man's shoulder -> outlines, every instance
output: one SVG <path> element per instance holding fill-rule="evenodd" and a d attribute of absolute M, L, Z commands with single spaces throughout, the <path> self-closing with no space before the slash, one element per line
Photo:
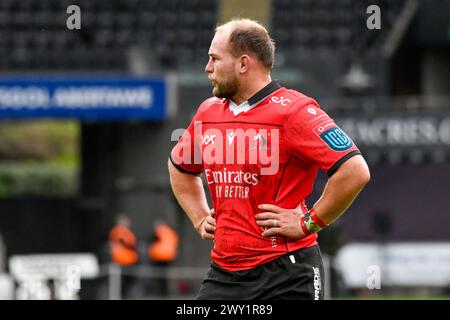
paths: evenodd
<path fill-rule="evenodd" d="M 218 98 L 213 96 L 206 99 L 200 104 L 199 109 L 200 110 L 208 109 L 214 106 L 220 105 L 224 105 L 226 103 L 226 99 L 222 98 Z"/>
<path fill-rule="evenodd" d="M 292 100 L 292 105 L 294 105 L 298 107 L 304 106 L 310 104 L 318 105 L 317 101 L 313 98 L 305 94 L 293 89 L 289 89 L 287 87 L 285 92 L 286 96 Z"/>
<path fill-rule="evenodd" d="M 201 103 L 197 110 L 197 116 L 201 115 L 215 107 L 219 106 L 223 106 L 226 102 L 226 99 L 214 97 L 214 96 L 206 99 Z"/>
<path fill-rule="evenodd" d="M 273 95 L 270 102 L 286 107 L 284 109 L 286 114 L 294 113 L 307 106 L 311 106 L 313 107 L 320 108 L 320 107 L 316 100 L 296 90 L 291 89 L 283 87 L 284 90 L 280 90 Z"/>
<path fill-rule="evenodd" d="M 315 99 L 300 92 L 295 90 L 290 89 L 286 89 L 284 96 L 292 100 L 288 107 L 286 108 L 285 115 L 288 119 L 285 123 L 289 125 L 294 125 L 299 126 L 316 124 L 322 121 L 329 121 L 330 119 L 327 113 L 321 108 L 319 104 Z"/>

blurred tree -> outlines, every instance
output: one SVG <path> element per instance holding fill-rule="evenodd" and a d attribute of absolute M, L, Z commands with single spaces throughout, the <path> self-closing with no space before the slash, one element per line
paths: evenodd
<path fill-rule="evenodd" d="M 77 162 L 79 132 L 78 123 L 71 121 L 9 121 L 0 123 L 0 161 L 5 160 L 35 160 L 58 161 L 75 165 Z"/>
<path fill-rule="evenodd" d="M 79 152 L 79 127 L 76 121 L 59 121 L 41 120 L 39 121 L 10 121 L 0 122 L 0 197 L 28 195 L 63 196 L 73 195 L 77 192 L 78 186 Z"/>

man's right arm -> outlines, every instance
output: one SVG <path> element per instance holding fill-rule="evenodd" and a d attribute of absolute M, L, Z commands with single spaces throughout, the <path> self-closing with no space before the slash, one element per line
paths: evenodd
<path fill-rule="evenodd" d="M 201 235 L 204 240 L 213 240 L 216 223 L 214 217 L 214 209 L 210 210 L 206 198 L 202 181 L 199 175 L 184 173 L 178 170 L 169 159 L 168 163 L 168 167 L 171 185 L 174 194 L 179 204 L 186 213 L 197 231 Z"/>

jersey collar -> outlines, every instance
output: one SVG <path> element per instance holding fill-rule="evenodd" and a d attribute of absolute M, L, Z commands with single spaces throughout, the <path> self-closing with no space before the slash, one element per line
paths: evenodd
<path fill-rule="evenodd" d="M 272 80 L 271 82 L 251 97 L 249 99 L 238 106 L 231 99 L 229 105 L 230 111 L 232 111 L 235 116 L 243 112 L 246 112 L 250 110 L 270 95 L 281 87 L 278 82 Z"/>
<path fill-rule="evenodd" d="M 249 105 L 253 105 L 269 96 L 271 94 L 278 89 L 281 88 L 280 84 L 276 81 L 271 81 L 270 83 L 266 85 L 266 86 L 256 93 L 251 97 L 248 100 Z"/>

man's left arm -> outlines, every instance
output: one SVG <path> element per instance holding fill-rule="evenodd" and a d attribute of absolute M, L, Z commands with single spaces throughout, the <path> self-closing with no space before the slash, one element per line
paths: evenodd
<path fill-rule="evenodd" d="M 325 225 L 329 225 L 346 211 L 351 204 L 370 179 L 370 173 L 367 165 L 364 159 L 361 155 L 355 155 L 343 163 L 333 175 L 329 178 L 325 188 L 321 196 L 313 207 L 314 213 L 319 220 Z M 303 237 L 309 232 L 305 232 L 305 222 L 299 216 L 299 208 L 291 209 L 281 208 L 271 204 L 263 204 L 257 207 L 264 212 L 256 214 L 257 224 L 264 227 L 268 227 L 261 235 L 268 237 L 279 235 L 295 239 Z M 318 228 L 322 228 L 312 219 L 310 219 L 311 227 L 306 220 L 307 227 Z M 275 227 L 274 220 L 277 220 Z M 302 227 L 301 222 L 304 222 Z"/>
<path fill-rule="evenodd" d="M 364 159 L 361 155 L 356 155 L 345 161 L 333 175 L 329 179 L 319 200 L 314 204 L 313 208 L 317 216 L 327 225 L 331 223 L 345 212 L 359 193 L 370 180 L 370 173 L 367 165 Z"/>

